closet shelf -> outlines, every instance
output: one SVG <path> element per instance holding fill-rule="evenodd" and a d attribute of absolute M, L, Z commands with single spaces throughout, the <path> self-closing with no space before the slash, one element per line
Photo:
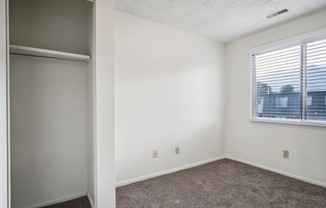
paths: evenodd
<path fill-rule="evenodd" d="M 44 49 L 31 47 L 15 45 L 10 45 L 10 53 L 13 54 L 29 56 L 47 58 L 51 58 L 60 60 L 64 60 L 82 62 L 89 62 L 89 61 L 91 57 L 87 55 L 77 54 L 51 50 Z"/>

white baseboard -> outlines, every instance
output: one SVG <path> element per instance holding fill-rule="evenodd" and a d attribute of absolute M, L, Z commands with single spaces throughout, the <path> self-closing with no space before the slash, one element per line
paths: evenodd
<path fill-rule="evenodd" d="M 283 171 L 268 167 L 268 166 L 261 165 L 256 163 L 247 161 L 245 160 L 230 156 L 225 156 L 225 158 L 229 159 L 243 163 L 256 167 L 266 170 L 276 173 L 292 178 L 305 182 L 316 185 L 324 187 L 326 187 L 326 183 L 325 183 L 318 181 L 310 179 L 304 177 L 289 173 Z"/>
<path fill-rule="evenodd" d="M 118 182 L 116 183 L 116 187 L 118 187 L 130 184 L 141 181 L 160 176 L 176 172 L 182 170 L 191 168 L 208 163 L 223 159 L 226 157 L 222 156 L 220 157 L 218 157 L 210 159 L 203 161 L 198 162 L 180 167 L 167 170 L 151 174 L 135 178 Z"/>
<path fill-rule="evenodd" d="M 116 183 L 116 187 L 118 187 L 126 185 L 145 180 L 159 176 L 165 175 L 168 174 L 182 170 L 187 169 L 201 165 L 211 162 L 223 159 L 229 159 L 243 163 L 256 167 L 276 173 L 292 178 L 312 184 L 324 187 L 326 187 L 326 183 L 307 178 L 293 174 L 276 169 L 266 166 L 251 162 L 245 160 L 230 156 L 220 156 L 222 157 L 218 157 L 203 161 L 176 168 L 163 171 L 131 179 L 119 182 Z"/>
<path fill-rule="evenodd" d="M 92 208 L 95 208 L 95 205 L 93 200 L 89 193 L 90 192 L 87 192 L 87 196 L 89 201 Z"/>
<path fill-rule="evenodd" d="M 86 190 L 85 192 L 83 192 L 67 196 L 48 201 L 35 204 L 23 207 L 26 208 L 37 208 L 45 206 L 47 206 L 63 202 L 75 199 L 81 197 L 86 196 L 87 194 Z"/>

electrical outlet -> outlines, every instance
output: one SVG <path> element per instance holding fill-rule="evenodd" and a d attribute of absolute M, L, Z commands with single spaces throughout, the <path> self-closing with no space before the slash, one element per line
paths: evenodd
<path fill-rule="evenodd" d="M 179 147 L 175 147 L 175 154 L 180 154 L 180 148 Z"/>
<path fill-rule="evenodd" d="M 153 150 L 153 158 L 157 158 L 158 156 L 158 151 L 157 150 Z"/>
<path fill-rule="evenodd" d="M 288 160 L 289 156 L 289 150 L 283 150 L 283 158 L 287 158 Z"/>

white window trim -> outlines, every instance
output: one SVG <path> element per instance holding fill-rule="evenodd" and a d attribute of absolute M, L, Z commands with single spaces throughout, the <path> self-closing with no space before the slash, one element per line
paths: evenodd
<path fill-rule="evenodd" d="M 255 118 L 251 117 L 250 120 L 252 122 L 267 123 L 282 124 L 295 125 L 312 126 L 322 127 L 326 127 L 326 122 L 322 121 L 323 122 L 319 121 L 299 120 L 285 119 L 277 118 L 273 119 L 267 118 Z"/>
<path fill-rule="evenodd" d="M 253 111 L 253 77 L 252 60 L 251 58 L 253 54 L 258 54 L 268 52 L 275 50 L 278 50 L 283 48 L 290 47 L 297 44 L 301 44 L 304 42 L 313 41 L 311 40 L 325 38 L 326 36 L 326 28 L 322 28 L 317 30 L 305 33 L 289 38 L 274 42 L 253 48 L 247 51 L 250 55 L 250 111 L 249 120 L 252 122 L 270 123 L 279 124 L 296 125 L 309 126 L 326 127 L 326 121 L 318 121 L 304 120 L 302 119 L 298 120 L 290 119 L 274 118 L 276 119 L 257 117 L 253 117 L 252 113 Z"/>

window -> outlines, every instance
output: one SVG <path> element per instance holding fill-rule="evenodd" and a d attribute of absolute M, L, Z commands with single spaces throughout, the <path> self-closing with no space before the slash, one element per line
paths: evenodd
<path fill-rule="evenodd" d="M 257 113 L 259 114 L 263 112 L 264 98 L 260 98 L 258 103 L 257 104 Z"/>
<path fill-rule="evenodd" d="M 311 106 L 312 104 L 312 96 L 308 96 L 307 99 L 307 106 Z"/>
<path fill-rule="evenodd" d="M 286 97 L 278 97 L 280 98 L 276 98 L 276 107 L 282 108 L 286 108 L 287 106 L 288 98 Z"/>
<path fill-rule="evenodd" d="M 252 117 L 254 120 L 269 121 L 276 121 L 302 123 L 311 123 L 320 122 L 326 125 L 326 38 L 321 39 L 317 39 L 304 42 L 284 48 L 260 53 L 252 53 Z"/>

